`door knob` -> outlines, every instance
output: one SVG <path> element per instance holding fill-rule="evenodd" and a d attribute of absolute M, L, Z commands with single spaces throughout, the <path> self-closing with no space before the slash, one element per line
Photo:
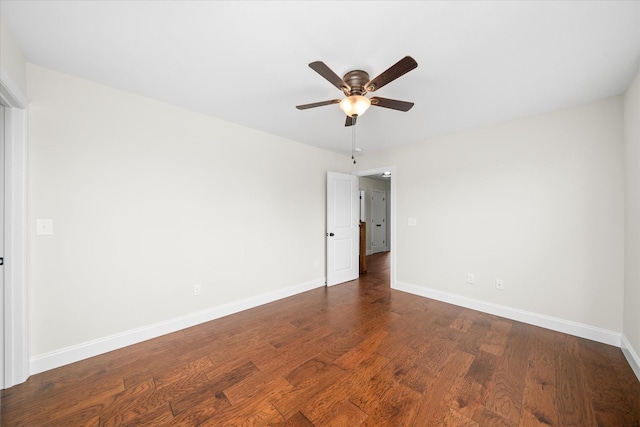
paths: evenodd
<path fill-rule="evenodd" d="M 328 236 L 333 237 L 334 235 L 334 233 L 329 233 Z"/>

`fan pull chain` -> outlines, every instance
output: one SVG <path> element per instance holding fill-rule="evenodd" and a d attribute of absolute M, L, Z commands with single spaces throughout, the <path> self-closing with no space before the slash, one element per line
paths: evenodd
<path fill-rule="evenodd" d="M 356 138 L 356 125 L 357 124 L 353 123 L 352 128 L 352 156 L 353 164 L 356 164 L 355 156 Z"/>

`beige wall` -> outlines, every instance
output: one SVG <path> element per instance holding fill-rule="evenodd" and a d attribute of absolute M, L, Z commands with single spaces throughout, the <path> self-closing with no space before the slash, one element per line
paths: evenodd
<path fill-rule="evenodd" d="M 52 218 L 54 235 L 31 237 L 31 294 L 32 356 L 39 355 L 208 309 L 305 283 L 323 283 L 325 272 L 325 201 L 326 171 L 350 166 L 349 158 L 120 91 L 29 64 L 28 73 L 30 108 L 31 203 L 32 223 L 38 218 Z M 193 285 L 202 283 L 202 296 L 193 296 Z"/>
<path fill-rule="evenodd" d="M 624 130 L 625 152 L 625 202 L 625 272 L 624 303 L 624 324 L 623 331 L 625 336 L 637 357 L 640 356 L 640 72 L 624 96 Z"/>
<path fill-rule="evenodd" d="M 622 330 L 624 252 L 624 192 L 622 128 L 622 97 L 618 97 L 593 103 L 371 154 L 361 159 L 360 166 L 364 169 L 396 165 L 396 281 L 415 286 L 618 332 Z M 475 275 L 476 285 L 466 285 L 467 272 Z M 500 291 L 495 288 L 495 279 L 504 279 L 505 289 Z M 417 227 L 407 227 L 408 217 L 417 218 Z"/>
<path fill-rule="evenodd" d="M 0 18 L 0 68 L 3 76 L 7 75 L 17 87 L 21 94 L 26 94 L 26 63 L 22 53 L 15 43 L 12 36 Z"/>
<path fill-rule="evenodd" d="M 31 224 L 38 218 L 53 218 L 54 236 L 32 237 L 31 287 L 32 354 L 36 356 L 202 310 L 324 278 L 324 263 L 324 222 L 326 170 L 348 172 L 351 164 L 341 156 L 35 66 L 29 65 L 31 172 Z M 361 170 L 394 164 L 396 168 L 396 278 L 406 283 L 624 333 L 639 353 L 637 264 L 630 258 L 640 245 L 630 221 L 640 196 L 632 187 L 639 170 L 628 153 L 638 153 L 638 77 L 625 96 L 602 101 L 368 155 L 358 161 Z M 627 154 L 626 194 L 624 184 L 623 139 Z M 505 291 L 495 290 L 495 278 L 505 279 Z M 196 282 L 204 286 L 201 297 L 191 295 Z M 466 273 L 475 273 L 476 286 L 466 285 Z M 417 217 L 418 227 L 407 227 L 407 217 Z"/>

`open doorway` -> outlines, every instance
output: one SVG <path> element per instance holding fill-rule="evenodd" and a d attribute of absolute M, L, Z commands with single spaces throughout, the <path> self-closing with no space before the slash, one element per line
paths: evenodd
<path fill-rule="evenodd" d="M 359 189 L 361 193 L 361 221 L 366 223 L 366 254 L 367 256 L 377 253 L 389 251 L 388 220 L 388 204 L 390 189 L 389 177 L 383 180 L 378 176 L 367 176 L 365 177 L 359 177 Z"/>
<path fill-rule="evenodd" d="M 361 220 L 365 221 L 367 225 L 365 246 L 367 256 L 386 253 L 389 259 L 389 278 L 391 287 L 394 287 L 395 255 L 395 179 L 396 166 L 387 166 L 378 168 L 354 172 L 353 174 L 359 177 L 359 188 L 365 199 L 363 205 L 365 211 L 361 215 Z"/>

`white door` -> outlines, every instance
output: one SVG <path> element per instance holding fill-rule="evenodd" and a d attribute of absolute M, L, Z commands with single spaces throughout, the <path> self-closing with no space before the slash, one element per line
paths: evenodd
<path fill-rule="evenodd" d="M 359 278 L 359 206 L 358 177 L 351 175 L 332 172 L 327 172 L 327 221 L 326 240 L 327 254 L 327 287 Z"/>
<path fill-rule="evenodd" d="M 371 194 L 371 253 L 376 253 L 386 251 L 386 192 L 380 190 L 372 189 Z"/>

